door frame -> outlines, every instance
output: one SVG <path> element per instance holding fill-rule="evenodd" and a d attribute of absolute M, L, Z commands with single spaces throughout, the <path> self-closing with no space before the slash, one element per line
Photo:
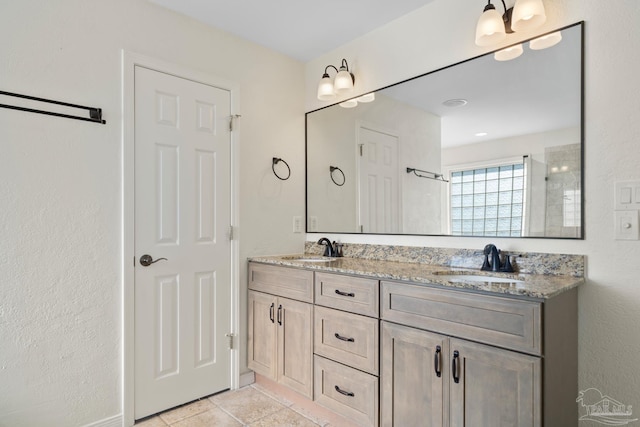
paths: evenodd
<path fill-rule="evenodd" d="M 214 75 L 128 51 L 122 50 L 122 129 L 121 142 L 122 162 L 121 166 L 122 186 L 122 263 L 121 267 L 122 281 L 122 412 L 124 426 L 134 426 L 134 348 L 135 344 L 134 327 L 134 266 L 133 261 L 135 256 L 134 247 L 134 175 L 135 169 L 134 156 L 135 130 L 134 113 L 135 87 L 134 82 L 136 65 L 149 69 L 229 91 L 231 103 L 230 109 L 232 117 L 239 114 L 239 86 L 234 82 L 222 79 Z M 230 381 L 231 389 L 238 389 L 240 380 L 239 365 L 240 344 L 238 340 L 239 324 L 239 243 L 236 235 L 231 242 L 231 312 L 230 327 L 234 345 L 231 351 Z M 235 231 L 239 225 L 239 151 L 240 131 L 236 127 L 231 134 L 230 160 L 231 182 L 231 226 Z"/>

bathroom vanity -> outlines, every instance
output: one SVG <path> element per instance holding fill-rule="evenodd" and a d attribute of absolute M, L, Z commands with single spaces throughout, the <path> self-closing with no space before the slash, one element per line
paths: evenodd
<path fill-rule="evenodd" d="M 358 424 L 365 426 L 577 426 L 577 287 L 584 279 L 576 275 L 524 274 L 502 274 L 431 264 L 350 258 L 326 259 L 316 256 L 254 257 L 249 264 L 249 313 L 248 358 L 250 368 Z"/>

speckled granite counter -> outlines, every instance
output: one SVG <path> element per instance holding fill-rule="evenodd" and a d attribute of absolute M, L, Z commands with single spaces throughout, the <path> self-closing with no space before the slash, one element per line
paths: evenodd
<path fill-rule="evenodd" d="M 547 299 L 578 286 L 584 282 L 584 278 L 574 273 L 565 275 L 549 274 L 497 273 L 482 271 L 478 269 L 461 268 L 444 265 L 347 257 L 341 258 L 332 258 L 327 262 L 318 261 L 321 257 L 317 255 L 308 253 L 297 255 L 252 257 L 250 261 L 268 264 L 302 268 L 318 271 L 366 276 L 384 280 L 395 280 L 406 281 L 419 284 L 427 284 L 501 294 L 542 299 Z M 465 275 L 473 276 L 473 280 L 464 280 Z M 481 280 L 477 276 L 488 276 L 486 281 Z M 455 278 L 443 277 L 446 275 L 455 275 Z M 492 276 L 499 279 L 492 281 Z M 510 279 L 514 281 L 504 281 Z"/>

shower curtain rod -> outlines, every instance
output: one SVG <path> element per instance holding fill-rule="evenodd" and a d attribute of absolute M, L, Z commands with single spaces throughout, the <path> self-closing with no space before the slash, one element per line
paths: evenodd
<path fill-rule="evenodd" d="M 30 100 L 39 102 L 52 104 L 80 109 L 84 109 L 89 111 L 89 117 L 84 117 L 65 114 L 48 111 L 5 104 L 0 104 L 0 108 L 4 108 L 28 112 L 53 116 L 77 120 L 87 121 L 97 123 L 106 124 L 106 121 L 102 119 L 102 109 L 100 108 L 89 107 L 52 100 L 14 93 L 4 91 L 0 91 L 0 95 Z"/>

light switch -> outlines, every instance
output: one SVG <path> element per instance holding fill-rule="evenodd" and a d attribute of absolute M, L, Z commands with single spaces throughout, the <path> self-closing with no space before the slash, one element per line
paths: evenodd
<path fill-rule="evenodd" d="M 639 216 L 637 210 L 618 210 L 614 212 L 615 224 L 615 240 L 639 240 L 639 222 L 638 220 Z"/>
<path fill-rule="evenodd" d="M 640 209 L 640 181 L 620 181 L 615 183 L 615 210 L 621 210 Z"/>
<path fill-rule="evenodd" d="M 316 216 L 310 216 L 309 223 L 309 230 L 310 232 L 314 232 L 318 231 L 318 217 Z"/>
<path fill-rule="evenodd" d="M 302 217 L 300 216 L 294 216 L 293 219 L 293 232 L 296 233 L 302 233 Z"/>

